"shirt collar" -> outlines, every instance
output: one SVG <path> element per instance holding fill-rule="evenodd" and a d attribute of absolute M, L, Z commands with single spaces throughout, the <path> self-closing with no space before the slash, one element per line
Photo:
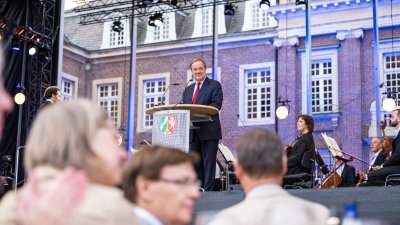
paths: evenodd
<path fill-rule="evenodd" d="M 143 208 L 139 207 L 134 207 L 134 212 L 144 224 L 149 225 L 163 225 L 161 221 L 153 214 L 147 210 Z"/>
<path fill-rule="evenodd" d="M 373 156 L 374 158 L 377 157 L 382 150 L 381 148 L 380 150 L 375 153 L 373 153 Z"/>
<path fill-rule="evenodd" d="M 54 104 L 54 102 L 50 99 L 46 99 L 46 101 L 48 101 Z"/>

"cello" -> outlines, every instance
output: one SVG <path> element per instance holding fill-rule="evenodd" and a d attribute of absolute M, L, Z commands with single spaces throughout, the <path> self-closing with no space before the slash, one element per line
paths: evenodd
<path fill-rule="evenodd" d="M 381 123 L 380 127 L 382 132 L 383 138 L 384 139 L 382 144 L 382 148 L 385 152 L 386 155 L 385 160 L 388 160 L 390 157 L 390 153 L 392 150 L 392 143 L 394 139 L 386 136 L 385 131 L 386 125 L 387 125 L 385 120 L 382 120 Z"/>

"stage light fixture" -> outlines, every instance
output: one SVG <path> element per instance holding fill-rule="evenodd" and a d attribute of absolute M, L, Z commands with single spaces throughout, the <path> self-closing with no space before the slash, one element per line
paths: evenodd
<path fill-rule="evenodd" d="M 11 50 L 18 51 L 20 50 L 20 41 L 17 39 L 15 37 L 12 41 Z"/>
<path fill-rule="evenodd" d="M 227 3 L 224 8 L 224 15 L 231 16 L 233 16 L 235 13 L 235 9 L 236 7 L 230 3 Z"/>
<path fill-rule="evenodd" d="M 296 0 L 295 4 L 298 6 L 301 5 L 306 5 L 307 4 L 306 0 Z"/>
<path fill-rule="evenodd" d="M 286 119 L 289 114 L 290 108 L 289 104 L 287 103 L 291 102 L 287 99 L 284 100 L 280 95 L 278 98 L 277 104 L 282 104 L 277 108 L 276 112 L 276 116 L 280 119 Z"/>
<path fill-rule="evenodd" d="M 25 102 L 26 98 L 24 94 L 21 92 L 20 92 L 16 94 L 14 98 L 16 104 L 21 105 Z"/>
<path fill-rule="evenodd" d="M 148 25 L 151 26 L 155 27 L 156 25 L 154 23 L 154 16 L 149 16 Z"/>
<path fill-rule="evenodd" d="M 158 27 L 160 27 L 163 23 L 163 18 L 161 13 L 156 13 L 154 16 L 154 25 Z"/>
<path fill-rule="evenodd" d="M 279 119 L 286 119 L 289 113 L 289 109 L 284 105 L 282 105 L 278 107 L 276 111 L 276 114 Z"/>
<path fill-rule="evenodd" d="M 30 47 L 28 52 L 30 53 L 28 54 L 32 56 L 36 54 L 37 50 L 38 49 L 34 46 L 32 46 Z"/>
<path fill-rule="evenodd" d="M 388 112 L 389 112 L 393 111 L 396 107 L 396 103 L 394 99 L 390 97 L 390 94 L 385 100 L 384 98 L 382 105 L 384 110 Z"/>
<path fill-rule="evenodd" d="M 176 6 L 178 2 L 178 0 L 171 0 L 170 3 L 170 5 Z"/>
<path fill-rule="evenodd" d="M 260 4 L 259 5 L 259 6 L 262 10 L 267 11 L 270 7 L 271 5 L 269 0 L 261 0 Z"/>
<path fill-rule="evenodd" d="M 119 32 L 123 31 L 123 27 L 121 21 L 120 22 L 121 18 L 118 18 L 117 20 L 113 22 L 112 29 L 115 33 L 116 32 L 121 33 Z"/>
<path fill-rule="evenodd" d="M 16 92 L 17 92 L 15 96 L 14 97 L 15 103 L 19 105 L 23 104 L 24 103 L 26 98 L 23 92 L 24 91 L 24 87 L 22 86 L 18 83 L 18 85 L 16 87 Z"/>

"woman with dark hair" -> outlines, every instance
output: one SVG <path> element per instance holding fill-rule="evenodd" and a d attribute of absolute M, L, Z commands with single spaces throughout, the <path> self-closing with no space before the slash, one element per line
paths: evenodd
<path fill-rule="evenodd" d="M 314 142 L 312 133 L 314 129 L 314 122 L 312 117 L 308 115 L 298 115 L 297 124 L 297 130 L 301 133 L 297 141 L 293 146 L 292 150 L 288 155 L 288 168 L 287 175 L 305 173 L 311 173 L 310 169 L 306 168 L 301 165 L 304 154 L 308 151 L 313 150 L 314 146 Z"/>

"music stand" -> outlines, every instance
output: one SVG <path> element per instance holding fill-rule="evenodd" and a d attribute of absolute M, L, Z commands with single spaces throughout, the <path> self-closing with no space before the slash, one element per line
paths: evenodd
<path fill-rule="evenodd" d="M 325 133 L 321 133 L 324 140 L 333 158 L 335 158 L 342 161 L 343 162 L 340 166 L 344 163 L 346 164 L 349 160 L 345 159 L 344 155 L 342 151 L 336 141 L 336 140 L 330 137 Z M 334 187 L 336 187 L 336 176 L 337 162 L 335 159 L 334 164 L 334 171 L 335 169 L 334 178 Z"/>

